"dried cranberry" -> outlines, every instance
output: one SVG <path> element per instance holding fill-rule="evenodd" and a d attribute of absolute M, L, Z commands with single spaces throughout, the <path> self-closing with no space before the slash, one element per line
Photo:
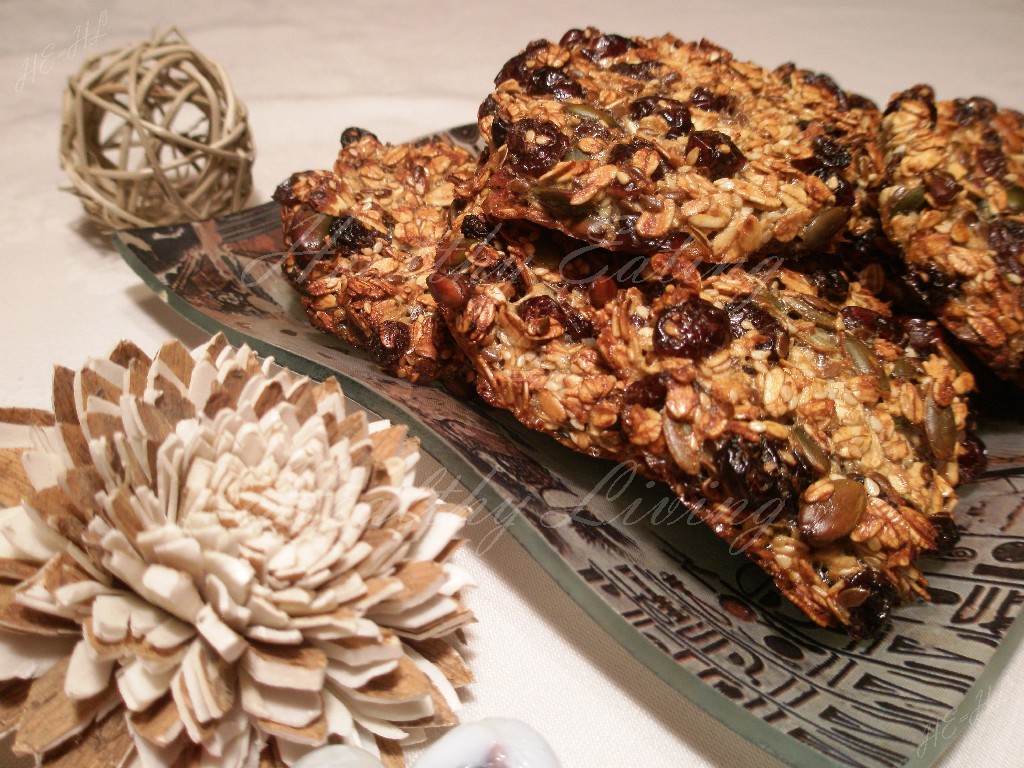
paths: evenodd
<path fill-rule="evenodd" d="M 427 280 L 428 290 L 438 305 L 456 311 L 460 310 L 467 304 L 470 293 L 469 281 L 463 274 L 437 272 L 430 275 Z"/>
<path fill-rule="evenodd" d="M 662 68 L 660 63 L 656 61 L 643 61 L 638 63 L 618 62 L 609 67 L 611 71 L 625 76 L 635 80 L 642 81 L 652 80 L 658 77 Z"/>
<path fill-rule="evenodd" d="M 983 97 L 974 97 L 969 99 L 957 99 L 953 102 L 955 110 L 954 119 L 961 125 L 966 127 L 977 120 L 988 122 L 996 114 L 996 105 L 990 100 Z"/>
<path fill-rule="evenodd" d="M 636 43 L 628 38 L 615 34 L 603 34 L 592 41 L 583 53 L 594 62 L 602 58 L 618 56 L 633 48 L 637 47 Z"/>
<path fill-rule="evenodd" d="M 492 227 L 487 221 L 480 217 L 475 215 L 468 215 L 464 217 L 459 229 L 464 237 L 482 240 L 487 240 L 490 236 L 492 232 Z"/>
<path fill-rule="evenodd" d="M 369 131 L 358 127 L 348 127 L 340 134 L 340 145 L 344 147 L 357 142 L 365 137 L 370 137 L 376 140 L 376 135 Z"/>
<path fill-rule="evenodd" d="M 894 587 L 887 577 L 877 569 L 867 568 L 843 579 L 847 589 L 860 589 L 867 593 L 865 599 L 849 609 L 851 634 L 857 638 L 873 635 L 885 624 L 889 617 L 896 598 Z"/>
<path fill-rule="evenodd" d="M 901 318 L 902 334 L 906 345 L 920 355 L 925 356 L 931 354 L 938 342 L 943 340 L 943 334 L 937 323 L 933 321 L 914 317 Z"/>
<path fill-rule="evenodd" d="M 847 306 L 842 309 L 840 314 L 847 331 L 861 339 L 881 338 L 892 342 L 901 336 L 901 330 L 899 324 L 890 317 L 870 309 L 858 306 Z"/>
<path fill-rule="evenodd" d="M 810 479 L 807 469 L 799 464 L 793 466 L 784 462 L 780 443 L 767 437 L 758 442 L 751 442 L 733 434 L 719 446 L 714 455 L 715 463 L 719 478 L 725 491 L 731 496 L 734 504 L 744 504 L 742 511 L 747 514 L 760 510 L 766 515 L 779 514 L 791 519 L 798 513 L 800 493 Z"/>
<path fill-rule="evenodd" d="M 633 102 L 630 107 L 630 115 L 633 120 L 639 120 L 648 115 L 656 115 L 665 120 L 669 127 L 665 138 L 677 138 L 689 132 L 692 128 L 692 121 L 688 107 L 679 101 L 665 97 L 655 97 L 644 97 Z"/>
<path fill-rule="evenodd" d="M 952 203 L 962 188 L 951 175 L 943 171 L 936 171 L 925 175 L 925 184 L 927 192 L 938 208 L 946 207 Z"/>
<path fill-rule="evenodd" d="M 984 472 L 987 464 L 986 448 L 980 437 L 970 432 L 960 444 L 964 452 L 958 456 L 959 474 L 960 485 L 976 482 Z"/>
<path fill-rule="evenodd" d="M 1001 178 L 1007 174 L 1007 160 L 1000 147 L 990 148 L 983 147 L 976 150 L 976 156 L 978 164 L 987 175 L 997 178 Z"/>
<path fill-rule="evenodd" d="M 671 306 L 663 311 L 657 321 L 654 334 L 654 349 L 660 354 L 669 356 L 686 357 L 699 360 L 724 345 L 729 339 L 729 318 L 725 311 L 698 296 L 694 296 L 684 303 Z"/>
<path fill-rule="evenodd" d="M 768 339 L 763 347 L 771 347 L 775 339 L 785 331 L 777 319 L 747 295 L 735 298 L 724 307 L 728 317 L 731 334 L 734 339 L 738 339 L 750 331 L 745 327 L 748 323 L 754 330 Z"/>
<path fill-rule="evenodd" d="M 686 157 L 694 166 L 704 169 L 711 180 L 730 176 L 740 170 L 746 161 L 744 156 L 728 136 L 718 131 L 695 131 L 690 135 L 685 152 Z"/>
<path fill-rule="evenodd" d="M 348 216 L 335 219 L 331 222 L 329 229 L 329 236 L 332 247 L 343 250 L 360 250 L 373 247 L 377 238 L 384 235 L 370 229 L 353 217 Z"/>
<path fill-rule="evenodd" d="M 389 320 L 382 323 L 377 336 L 369 339 L 368 350 L 376 362 L 383 367 L 388 367 L 394 365 L 408 349 L 411 337 L 408 325 L 402 322 Z"/>
<path fill-rule="evenodd" d="M 648 408 L 659 409 L 664 405 L 667 394 L 667 383 L 670 376 L 665 373 L 647 375 L 628 385 L 623 394 L 623 402 L 627 405 L 640 405 Z"/>
<path fill-rule="evenodd" d="M 690 105 L 694 108 L 704 111 L 712 111 L 733 114 L 735 107 L 735 98 L 727 94 L 716 94 L 706 87 L 700 86 L 692 91 L 689 99 Z"/>
<path fill-rule="evenodd" d="M 562 70 L 548 66 L 544 66 L 537 69 L 530 74 L 526 87 L 527 94 L 534 96 L 551 95 L 560 101 L 572 98 L 584 98 L 584 89 L 577 81 L 569 76 Z"/>
<path fill-rule="evenodd" d="M 1008 269 L 1020 274 L 1024 271 L 1024 264 L 1022 264 L 1022 255 L 1024 255 L 1024 223 L 1007 219 L 1000 219 L 990 225 L 987 239 L 989 247 L 995 252 L 996 260 L 1004 269 Z"/>
<path fill-rule="evenodd" d="M 521 173 L 532 176 L 538 176 L 556 164 L 569 148 L 569 139 L 563 135 L 555 124 L 546 120 L 529 118 L 515 122 L 509 131 L 507 139 L 509 164 Z"/>
<path fill-rule="evenodd" d="M 530 71 L 529 62 L 532 55 L 538 50 L 548 45 L 548 41 L 542 39 L 532 42 L 520 53 L 508 60 L 503 66 L 496 77 L 494 83 L 498 85 L 507 80 L 514 80 L 521 84 L 525 84 Z"/>

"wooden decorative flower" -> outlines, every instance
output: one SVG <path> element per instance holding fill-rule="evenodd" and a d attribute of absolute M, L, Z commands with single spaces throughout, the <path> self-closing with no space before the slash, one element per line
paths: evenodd
<path fill-rule="evenodd" d="M 444 638 L 473 618 L 459 599 L 467 575 L 446 561 L 467 514 L 413 483 L 418 450 L 403 428 L 345 412 L 343 395 L 335 379 L 319 384 L 259 361 L 250 349 L 233 349 L 220 335 L 191 354 L 177 342 L 168 342 L 153 359 L 126 341 L 106 359 L 91 359 L 79 370 L 55 369 L 52 412 L 17 409 L 0 410 L 0 501 L 9 507 L 0 511 L 0 680 L 0 731 L 15 730 L 14 752 L 35 755 L 44 765 L 161 767 L 289 765 L 313 748 L 331 742 L 355 744 L 401 765 L 400 743 L 421 736 L 424 727 L 455 723 L 456 687 L 471 680 L 462 659 Z"/>

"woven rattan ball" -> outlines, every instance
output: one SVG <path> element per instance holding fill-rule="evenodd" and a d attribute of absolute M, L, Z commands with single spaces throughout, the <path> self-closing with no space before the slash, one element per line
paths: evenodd
<path fill-rule="evenodd" d="M 147 41 L 92 57 L 70 81 L 64 95 L 60 159 L 76 193 L 81 199 L 87 214 L 105 230 L 134 226 L 148 226 L 207 218 L 243 208 L 251 191 L 254 150 L 245 107 L 237 98 L 222 68 L 195 50 L 177 29 L 171 28 Z"/>

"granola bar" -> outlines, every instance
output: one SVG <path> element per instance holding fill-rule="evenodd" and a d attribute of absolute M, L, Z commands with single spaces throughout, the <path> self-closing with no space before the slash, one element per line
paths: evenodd
<path fill-rule="evenodd" d="M 930 304 L 944 325 L 1000 376 L 1024 387 L 1024 124 L 1024 116 L 1014 111 L 998 109 L 989 99 L 975 98 L 936 102 L 932 88 L 917 86 L 894 96 L 882 122 L 882 140 L 889 172 L 886 185 L 880 196 L 880 207 L 886 232 L 903 250 L 911 286 Z"/>
<path fill-rule="evenodd" d="M 844 92 L 828 77 L 787 65 L 772 71 L 736 59 L 727 51 L 705 40 L 687 43 L 669 35 L 655 38 L 629 38 L 588 30 L 570 30 L 558 44 L 537 40 L 506 64 L 496 78 L 496 89 L 481 105 L 478 122 L 490 154 L 484 172 L 491 190 L 484 213 L 497 220 L 526 219 L 604 248 L 641 253 L 680 252 L 693 261 L 738 262 L 763 249 L 786 251 L 821 247 L 848 228 L 857 234 L 869 227 L 875 215 L 870 194 L 882 177 L 881 155 L 876 141 L 880 113 L 869 100 Z"/>
<path fill-rule="evenodd" d="M 495 226 L 481 216 L 484 200 L 466 210 L 439 251 L 444 261 L 430 287 L 450 328 L 477 370 L 477 390 L 491 405 L 511 411 L 519 421 L 582 453 L 628 462 L 652 478 L 665 481 L 718 534 L 768 572 L 783 593 L 819 625 L 840 626 L 856 637 L 876 631 L 894 605 L 928 593 L 914 561 L 922 553 L 951 546 L 958 536 L 952 519 L 959 455 L 973 453 L 965 434 L 972 375 L 942 355 L 934 321 L 900 320 L 855 279 L 840 290 L 835 281 L 793 271 L 777 261 L 700 273 L 680 269 L 668 283 L 642 278 L 634 262 L 606 251 L 583 248 L 520 222 Z"/>
<path fill-rule="evenodd" d="M 383 370 L 414 382 L 462 376 L 464 365 L 426 287 L 426 278 L 433 270 L 434 247 L 448 229 L 455 179 L 464 182 L 476 166 L 473 155 L 442 137 L 410 144 L 387 145 L 365 131 L 350 128 L 342 136 L 342 147 L 332 170 L 296 173 L 278 187 L 273 198 L 280 204 L 288 256 L 283 264 L 284 274 L 300 293 L 309 320 L 316 327 L 370 353 Z"/>

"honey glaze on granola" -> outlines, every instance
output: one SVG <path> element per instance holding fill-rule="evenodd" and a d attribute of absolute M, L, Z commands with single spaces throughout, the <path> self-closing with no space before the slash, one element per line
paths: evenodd
<path fill-rule="evenodd" d="M 817 276 L 784 269 L 754 271 L 737 268 L 701 277 L 694 268 L 687 279 L 606 282 L 618 256 L 597 250 L 569 262 L 548 236 L 522 227 L 498 235 L 468 258 L 448 265 L 435 279 L 458 285 L 459 302 L 441 307 L 457 339 L 477 368 L 479 393 L 491 404 L 511 410 L 520 421 L 581 452 L 636 464 L 649 476 L 667 482 L 714 531 L 759 563 L 789 597 L 820 625 L 839 624 L 856 636 L 877 630 L 893 605 L 928 593 L 913 560 L 924 552 L 952 545 L 956 535 L 950 516 L 958 480 L 957 455 L 968 453 L 966 396 L 974 380 L 946 351 L 935 325 L 891 316 L 888 307 L 852 280 L 840 302 L 822 298 Z M 516 262 L 517 289 L 485 265 Z"/>

